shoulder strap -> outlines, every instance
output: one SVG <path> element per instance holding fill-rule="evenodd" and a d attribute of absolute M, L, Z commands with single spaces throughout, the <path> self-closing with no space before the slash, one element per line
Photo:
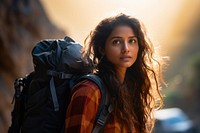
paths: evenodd
<path fill-rule="evenodd" d="M 92 133 L 98 133 L 102 131 L 106 124 L 106 123 L 108 120 L 112 111 L 113 111 L 113 107 L 114 106 L 110 105 L 110 102 L 109 95 L 103 82 L 97 75 L 93 74 L 88 74 L 83 76 L 77 81 L 80 81 L 86 79 L 90 80 L 97 84 L 101 92 L 101 98 L 102 96 L 101 102 L 99 106 L 99 108 L 96 118 L 93 128 Z"/>
<path fill-rule="evenodd" d="M 107 122 L 108 121 L 113 110 L 113 107 L 110 103 L 109 105 L 105 105 L 100 113 L 100 114 L 95 124 L 94 125 L 92 132 L 93 133 L 98 133 L 102 132 L 102 131 L 104 128 Z"/>
<path fill-rule="evenodd" d="M 56 77 L 60 79 L 70 79 L 72 76 L 72 74 L 67 74 L 63 72 L 58 72 L 51 70 L 47 70 L 47 75 L 50 75 L 51 76 L 50 83 L 50 91 L 52 98 L 54 107 L 54 111 L 59 111 L 60 106 L 59 108 L 59 106 L 58 99 L 56 94 L 56 90 L 54 81 L 54 77 Z"/>
<path fill-rule="evenodd" d="M 86 79 L 93 81 L 100 89 L 101 93 L 102 96 L 106 96 L 106 91 L 105 86 L 103 82 L 100 78 L 100 77 L 94 74 L 86 74 L 88 75 L 84 75 L 78 79 L 78 82 L 83 80 Z M 103 98 L 102 97 L 102 102 L 100 103 L 105 103 L 105 99 Z"/>

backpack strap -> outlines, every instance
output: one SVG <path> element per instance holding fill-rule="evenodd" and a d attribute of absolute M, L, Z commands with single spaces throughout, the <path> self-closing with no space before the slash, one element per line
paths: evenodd
<path fill-rule="evenodd" d="M 56 77 L 60 79 L 68 79 L 72 77 L 72 74 L 66 74 L 63 72 L 58 72 L 50 70 L 48 70 L 47 73 L 48 75 L 52 76 L 50 80 L 50 90 L 54 106 L 54 111 L 59 111 L 59 106 L 58 99 L 56 93 L 55 85 L 54 81 L 54 77 Z"/>
<path fill-rule="evenodd" d="M 102 94 L 102 99 L 106 99 L 104 100 L 104 104 L 103 102 L 101 103 L 99 112 L 96 118 L 96 120 L 93 127 L 92 133 L 98 133 L 102 132 L 105 126 L 111 115 L 111 112 L 112 114 L 114 108 L 113 107 L 111 103 L 110 105 L 110 100 L 109 95 L 106 89 L 105 91 L 105 95 L 103 96 Z"/>
<path fill-rule="evenodd" d="M 85 75 L 79 78 L 78 81 L 80 81 L 86 79 L 93 81 L 95 83 L 96 83 L 99 88 L 101 92 L 101 102 L 99 106 L 99 108 L 93 128 L 92 133 L 98 133 L 102 131 L 106 124 L 113 110 L 113 106 L 110 103 L 109 95 L 105 86 L 102 80 L 97 75 L 93 74 L 88 74 L 86 75 Z"/>
<path fill-rule="evenodd" d="M 95 124 L 94 125 L 92 132 L 93 133 L 98 133 L 102 132 L 102 131 L 104 128 L 107 122 L 108 121 L 113 110 L 113 106 L 110 104 L 111 105 L 106 106 L 108 105 L 105 105 L 102 111 L 101 111 L 99 116 Z"/>

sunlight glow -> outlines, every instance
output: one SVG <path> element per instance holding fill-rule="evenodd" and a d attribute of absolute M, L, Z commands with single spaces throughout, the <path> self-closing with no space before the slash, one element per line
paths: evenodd
<path fill-rule="evenodd" d="M 58 1 L 41 0 L 49 16 L 56 25 L 65 31 L 67 35 L 69 35 L 76 40 L 81 43 L 83 43 L 86 37 L 95 27 L 99 22 L 106 17 L 112 16 L 120 13 L 124 13 L 135 17 L 139 19 L 143 22 L 146 27 L 148 34 L 154 44 L 162 44 L 168 38 L 171 31 L 175 32 L 174 29 L 174 25 L 176 24 L 178 16 L 180 16 L 182 10 L 183 12 L 183 8 L 187 6 L 191 9 L 195 9 L 194 7 L 200 3 L 195 0 L 191 0 L 189 4 L 187 0 L 162 0 L 164 1 L 156 0 L 150 0 L 152 1 L 144 0 L 100 0 L 102 1 L 96 0 L 88 0 L 84 1 L 74 0 L 56 0 Z M 187 10 L 187 14 L 191 14 L 192 10 Z M 183 16 L 187 19 L 190 15 Z M 185 27 L 180 27 L 185 29 Z"/>

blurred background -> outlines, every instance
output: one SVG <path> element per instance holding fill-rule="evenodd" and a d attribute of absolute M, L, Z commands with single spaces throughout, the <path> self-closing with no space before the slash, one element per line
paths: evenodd
<path fill-rule="evenodd" d="M 83 0 L 27 0 L 0 0 L 0 133 L 6 133 L 11 121 L 11 112 L 13 105 L 11 104 L 14 92 L 13 83 L 16 78 L 23 76 L 33 70 L 32 62 L 31 51 L 36 42 L 42 39 L 57 38 L 63 38 L 66 34 L 82 44 L 83 44 L 84 40 L 90 32 L 103 18 L 123 13 L 133 16 L 141 20 L 146 27 L 148 36 L 149 36 L 156 47 L 158 48 L 161 55 L 170 57 L 167 68 L 164 72 L 164 77 L 169 86 L 163 88 L 162 92 L 164 95 L 164 108 L 171 108 L 173 107 L 180 108 L 197 127 L 200 127 L 200 104 L 198 103 L 200 100 L 200 19 L 200 0 L 147 0 Z"/>

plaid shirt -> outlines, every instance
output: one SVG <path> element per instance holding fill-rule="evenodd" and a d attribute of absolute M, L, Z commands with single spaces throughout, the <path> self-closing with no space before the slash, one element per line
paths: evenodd
<path fill-rule="evenodd" d="M 77 89 L 72 96 L 71 101 L 68 107 L 66 114 L 66 120 L 65 133 L 89 133 L 92 131 L 94 122 L 95 120 L 99 105 L 101 101 L 101 95 L 100 90 L 96 84 L 91 81 L 87 81 L 89 80 L 82 82 L 77 85 L 76 85 L 74 89 Z M 116 117 L 113 115 L 112 114 L 104 129 L 104 133 L 120 133 L 120 132 L 124 133 L 128 133 L 127 129 L 125 128 L 121 128 L 120 124 Z M 135 132 L 131 131 L 133 132 L 131 133 L 137 133 Z"/>

